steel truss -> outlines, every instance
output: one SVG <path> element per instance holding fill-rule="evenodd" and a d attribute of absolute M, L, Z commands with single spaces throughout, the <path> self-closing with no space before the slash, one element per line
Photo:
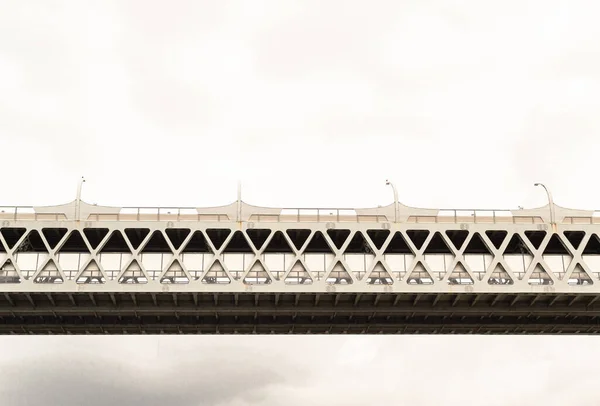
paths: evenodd
<path fill-rule="evenodd" d="M 399 209 L 401 222 L 389 222 L 391 208 L 365 209 L 352 216 L 342 211 L 306 216 L 282 214 L 280 209 L 255 208 L 246 205 L 200 210 L 194 214 L 166 213 L 164 222 L 160 215 L 128 214 L 117 208 L 98 208 L 83 204 L 74 219 L 70 205 L 35 210 L 33 214 L 5 216 L 0 229 L 0 333 L 327 333 L 597 333 L 599 309 L 595 303 L 600 294 L 600 229 L 589 212 L 589 223 L 574 220 L 583 217 L 563 209 L 559 224 L 547 224 L 543 209 L 514 214 L 509 221 L 499 221 L 496 213 L 477 222 L 455 215 L 451 221 L 441 221 L 437 211 Z M 408 219 L 430 218 L 423 222 Z"/>

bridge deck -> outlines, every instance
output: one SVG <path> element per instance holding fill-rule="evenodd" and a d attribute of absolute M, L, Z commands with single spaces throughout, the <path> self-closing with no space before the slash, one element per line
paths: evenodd
<path fill-rule="evenodd" d="M 354 333 L 387 334 L 600 334 L 600 295 L 541 294 L 537 295 L 509 294 L 253 294 L 246 293 L 224 294 L 109 293 L 42 294 L 17 293 L 0 295 L 0 334 L 159 334 L 163 333 L 220 334 L 335 334 Z"/>

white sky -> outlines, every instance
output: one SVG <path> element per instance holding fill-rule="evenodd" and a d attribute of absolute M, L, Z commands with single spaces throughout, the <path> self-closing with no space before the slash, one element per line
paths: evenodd
<path fill-rule="evenodd" d="M 600 4 L 596 1 L 323 1 L 38 1 L 0 0 L 0 147 L 5 183 L 0 204 L 42 205 L 64 203 L 74 198 L 78 177 L 85 175 L 84 200 L 97 204 L 209 206 L 233 202 L 238 178 L 243 180 L 245 201 L 255 205 L 298 207 L 364 207 L 390 203 L 393 195 L 383 183 L 387 177 L 396 181 L 403 204 L 428 207 L 489 208 L 531 207 L 546 204 L 545 193 L 531 184 L 544 181 L 552 190 L 557 203 L 566 207 L 600 209 L 600 189 L 595 187 L 600 124 Z M 310 381 L 323 404 L 337 404 L 328 397 L 350 389 L 347 382 L 374 382 L 382 374 L 383 390 L 398 390 L 381 402 L 432 405 L 442 401 L 465 405 L 541 404 L 543 394 L 551 406 L 574 400 L 546 369 L 572 372 L 571 390 L 585 383 L 583 372 L 597 377 L 599 355 L 589 339 L 559 338 L 348 338 L 356 353 L 366 345 L 376 346 L 380 354 L 354 371 L 336 357 L 342 339 L 293 337 L 267 341 L 275 346 L 298 345 L 304 354 L 294 360 L 312 360 L 307 369 L 321 380 Z M 51 359 L 56 348 L 68 349 L 92 339 L 0 339 L 0 363 L 16 361 L 38 346 Z M 210 347 L 221 338 L 162 338 L 169 346 Z M 235 346 L 266 345 L 266 338 L 233 338 L 225 341 Z M 472 401 L 466 388 L 474 379 L 480 386 L 478 401 Z M 352 383 L 354 404 L 367 404 L 361 389 Z M 21 405 L 24 392 L 4 402 L 0 391 L 0 404 Z M 330 351 L 317 356 L 313 342 L 323 342 Z M 103 358 L 90 353 L 88 360 L 101 368 Z M 209 404 L 243 405 L 230 399 Z M 118 362 L 133 363 L 125 351 Z M 105 352 L 107 340 L 93 339 Z M 508 365 L 501 376 L 494 365 Z M 73 353 L 65 352 L 68 362 L 76 362 Z M 269 397 L 252 404 L 277 402 Z M 435 385 L 448 392 L 430 390 Z M 283 367 L 294 369 L 295 361 Z"/>

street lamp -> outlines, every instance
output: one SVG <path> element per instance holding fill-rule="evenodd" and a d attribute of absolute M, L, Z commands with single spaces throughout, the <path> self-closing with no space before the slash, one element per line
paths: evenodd
<path fill-rule="evenodd" d="M 397 190 L 394 184 L 388 180 L 386 180 L 386 185 L 388 185 L 392 187 L 394 195 L 394 222 L 398 222 L 398 195 Z"/>
<path fill-rule="evenodd" d="M 535 183 L 534 186 L 539 186 L 543 187 L 546 192 L 548 198 L 550 211 L 550 222 L 554 229 L 555 224 L 556 224 L 555 220 L 554 203 L 551 192 L 549 190 L 544 184 L 540 183 Z"/>
<path fill-rule="evenodd" d="M 80 219 L 80 210 L 81 198 L 83 183 L 85 183 L 85 179 L 86 178 L 82 177 L 79 183 L 77 191 L 76 204 L 76 220 L 79 221 Z"/>
<path fill-rule="evenodd" d="M 237 221 L 240 222 L 242 221 L 242 193 L 242 189 L 241 180 L 238 180 L 237 185 L 237 214 L 236 212 Z"/>

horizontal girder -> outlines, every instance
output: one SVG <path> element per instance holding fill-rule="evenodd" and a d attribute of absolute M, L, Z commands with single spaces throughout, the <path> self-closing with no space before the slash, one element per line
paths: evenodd
<path fill-rule="evenodd" d="M 251 333 L 299 334 L 310 333 L 381 333 L 500 334 L 517 333 L 540 334 L 596 334 L 600 331 L 598 295 L 543 294 L 539 295 L 511 294 L 275 294 L 236 293 L 222 294 L 118 293 L 77 293 L 41 294 L 17 293 L 0 296 L 0 334 L 81 334 L 168 333 L 242 334 Z"/>

